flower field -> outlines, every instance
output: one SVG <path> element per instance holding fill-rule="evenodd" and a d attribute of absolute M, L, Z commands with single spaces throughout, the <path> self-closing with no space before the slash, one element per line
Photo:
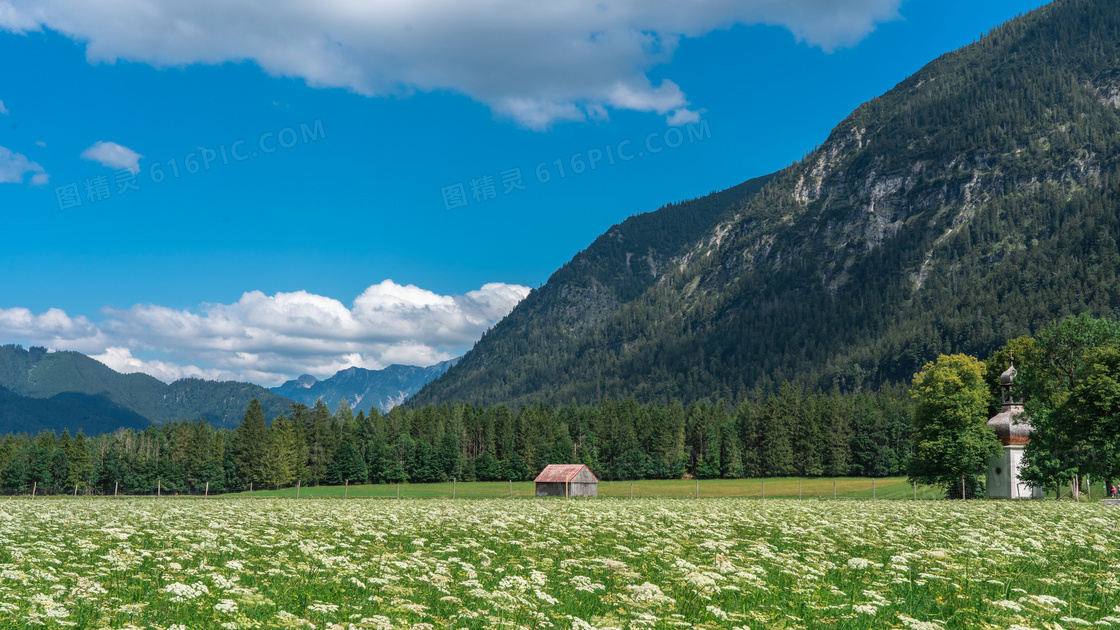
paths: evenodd
<path fill-rule="evenodd" d="M 184 630 L 219 628 L 563 628 L 1035 628 L 1120 627 L 1120 511 L 1098 505 L 1047 502 L 849 501 L 727 499 L 449 500 L 134 499 L 13 499 L 0 504 L 0 628 L 142 628 Z"/>

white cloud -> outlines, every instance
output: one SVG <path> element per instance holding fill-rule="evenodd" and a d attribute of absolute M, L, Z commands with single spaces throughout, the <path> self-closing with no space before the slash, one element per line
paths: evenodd
<path fill-rule="evenodd" d="M 2 100 L 0 100 L 0 115 L 7 115 L 10 113 L 8 109 L 4 106 L 4 104 Z"/>
<path fill-rule="evenodd" d="M 202 0 L 169 3 L 156 0 L 0 0 L 0 29 L 20 33 L 48 28 L 84 43 L 90 62 L 141 61 L 160 67 L 251 60 L 272 75 L 302 78 L 313 87 L 342 87 L 371 97 L 443 90 L 464 94 L 529 128 L 543 128 L 555 122 L 600 117 L 608 107 L 682 116 L 690 105 L 675 81 L 666 80 L 653 86 L 646 73 L 669 60 L 682 39 L 741 24 L 767 24 L 786 28 L 800 41 L 829 50 L 855 44 L 882 22 L 897 19 L 900 0 L 625 0 L 566 0 L 562 2 L 491 0 L 483 4 L 458 0 L 402 0 L 374 3 L 343 0 L 258 2 L 254 0 Z"/>
<path fill-rule="evenodd" d="M 30 160 L 25 156 L 0 146 L 0 183 L 22 183 L 27 175 L 31 174 L 31 185 L 44 185 L 48 183 L 50 177 L 39 164 Z"/>
<path fill-rule="evenodd" d="M 191 311 L 141 303 L 128 309 L 104 311 L 104 319 L 96 325 L 84 317 L 73 317 L 55 308 L 38 316 L 23 308 L 0 309 L 0 341 L 10 341 L 84 352 L 120 372 L 143 372 L 165 381 L 191 376 L 227 380 L 233 379 L 275 385 L 306 372 L 322 378 L 351 366 L 377 369 L 393 363 L 428 365 L 460 355 L 529 293 L 528 287 L 493 282 L 463 295 L 442 295 L 411 285 L 400 285 L 388 280 L 367 288 L 349 307 L 335 299 L 302 291 L 269 295 L 256 291 L 247 292 L 233 304 L 203 304 Z"/>
<path fill-rule="evenodd" d="M 192 377 L 214 380 L 231 380 L 236 378 L 235 374 L 225 372 L 215 369 L 205 370 L 193 365 L 181 365 L 159 360 L 144 360 L 133 356 L 128 348 L 114 346 L 107 348 L 100 354 L 89 355 L 94 359 L 121 373 L 144 373 L 166 382 Z"/>
<path fill-rule="evenodd" d="M 50 309 L 38 316 L 27 309 L 18 307 L 9 309 L 0 309 L 0 337 L 15 340 L 26 340 L 32 343 L 49 347 L 84 352 L 95 352 L 104 347 L 108 341 L 107 337 L 92 323 L 84 316 L 72 318 L 60 309 Z"/>
<path fill-rule="evenodd" d="M 126 169 L 135 174 L 139 172 L 139 159 L 144 157 L 131 149 L 113 142 L 98 141 L 83 151 L 80 157 L 85 160 L 97 162 L 106 167 L 116 169 Z"/>
<path fill-rule="evenodd" d="M 667 117 L 667 124 L 670 126 L 679 126 L 699 122 L 702 111 L 700 112 L 683 109 L 681 110 L 675 110 Z"/>

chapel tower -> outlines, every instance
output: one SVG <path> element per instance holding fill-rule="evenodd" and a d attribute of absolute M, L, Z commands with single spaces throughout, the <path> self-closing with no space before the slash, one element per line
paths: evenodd
<path fill-rule="evenodd" d="M 1017 375 L 1012 358 L 1011 366 L 1000 375 L 1001 399 L 1001 411 L 987 422 L 988 426 L 993 428 L 1003 447 L 1002 452 L 989 461 L 986 477 L 987 497 L 992 498 L 1016 499 L 1023 498 L 1042 498 L 1042 490 L 1022 481 L 1019 475 L 1025 445 L 1029 442 L 1029 435 L 1032 429 L 1028 419 L 1023 413 L 1022 401 L 1016 397 L 1014 381 Z"/>

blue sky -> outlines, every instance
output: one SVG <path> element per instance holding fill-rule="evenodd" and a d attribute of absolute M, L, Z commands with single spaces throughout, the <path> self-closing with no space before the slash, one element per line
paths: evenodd
<path fill-rule="evenodd" d="M 1035 1 L 799 0 L 696 4 L 647 2 L 545 4 L 500 0 L 461 16 L 439 0 L 355 6 L 342 0 L 280 14 L 255 15 L 248 2 L 197 2 L 197 13 L 164 16 L 151 0 L 97 4 L 69 0 L 19 1 L 0 18 L 0 207 L 5 239 L 0 255 L 0 341 L 85 351 L 119 370 L 144 371 L 166 380 L 186 375 L 253 380 L 270 386 L 306 371 L 324 377 L 348 365 L 425 364 L 460 354 L 524 295 L 611 225 L 631 215 L 733 185 L 799 160 L 856 106 L 884 92 L 939 55 L 969 43 L 995 25 L 1043 3 Z M 650 133 L 655 147 L 675 139 L 669 123 L 690 123 L 700 136 L 654 154 L 642 149 Z M 60 210 L 59 186 L 77 185 L 83 205 Z M 468 204 L 448 209 L 443 190 L 462 184 Z M 504 192 L 501 173 L 520 169 L 523 187 Z M 476 201 L 470 189 L 493 177 L 494 198 Z M 591 148 L 605 152 L 594 170 L 575 173 Z M 85 189 L 106 177 L 109 197 L 92 202 Z M 210 168 L 188 173 L 189 155 L 200 161 L 204 150 L 213 150 Z M 635 159 L 609 163 L 605 151 L 623 144 Z M 120 171 L 135 174 L 135 188 L 118 192 Z M 239 141 L 244 161 L 220 157 Z"/>

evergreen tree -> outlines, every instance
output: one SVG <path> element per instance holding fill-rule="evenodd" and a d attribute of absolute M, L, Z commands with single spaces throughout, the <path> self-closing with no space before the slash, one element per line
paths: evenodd
<path fill-rule="evenodd" d="M 400 434 L 393 448 L 389 449 L 384 464 L 382 465 L 384 481 L 388 483 L 396 483 L 409 481 L 408 467 L 410 462 L 414 461 L 416 446 L 415 442 L 406 434 Z"/>
<path fill-rule="evenodd" d="M 561 464 L 568 464 L 573 463 L 575 455 L 575 446 L 572 440 L 570 430 L 567 423 L 561 422 L 558 427 L 556 433 L 556 439 L 550 447 L 548 453 L 548 463 Z"/>
<path fill-rule="evenodd" d="M 53 486 L 49 485 L 50 489 L 67 491 L 71 487 L 68 483 L 70 472 L 70 467 L 67 452 L 64 448 L 55 448 L 51 455 L 50 472 L 50 476 Z M 66 445 L 69 446 L 69 439 Z"/>
<path fill-rule="evenodd" d="M 32 448 L 28 471 L 29 481 L 46 491 L 51 488 L 54 481 L 52 474 L 53 452 L 53 447 L 49 445 L 54 440 L 46 441 L 40 439 Z"/>
<path fill-rule="evenodd" d="M 296 469 L 296 461 L 299 456 L 294 423 L 282 414 L 273 421 L 270 428 L 267 443 L 264 465 L 264 478 L 262 483 L 275 487 L 282 487 L 294 483 L 297 478 Z"/>
<path fill-rule="evenodd" d="M 441 440 L 438 455 L 438 468 L 441 474 L 442 480 L 451 479 L 462 479 L 462 462 L 461 451 L 457 434 L 452 431 L 446 431 Z"/>
<path fill-rule="evenodd" d="M 835 477 L 848 475 L 851 467 L 851 407 L 836 388 L 829 396 L 820 396 L 817 403 L 821 418 L 820 426 L 823 433 L 823 446 L 824 450 L 823 475 Z"/>
<path fill-rule="evenodd" d="M 33 454 L 32 447 L 26 443 L 24 448 L 12 456 L 3 471 L 0 471 L 0 483 L 4 487 L 20 492 L 24 492 L 31 489 L 31 478 L 29 461 Z"/>
<path fill-rule="evenodd" d="M 793 410 L 792 387 L 783 384 L 780 395 L 768 398 L 763 408 L 759 431 L 758 449 L 760 454 L 761 472 L 762 476 L 789 476 L 795 473 L 795 465 L 790 432 L 790 420 Z"/>
<path fill-rule="evenodd" d="M 502 480 L 502 473 L 500 465 L 497 459 L 488 451 L 483 451 L 483 453 L 479 456 L 475 462 L 475 472 L 476 476 L 479 481 L 497 481 Z"/>
<path fill-rule="evenodd" d="M 258 400 L 254 398 L 249 404 L 242 421 L 236 431 L 234 440 L 236 468 L 240 477 L 245 484 L 252 483 L 258 487 L 262 487 L 268 483 L 266 464 L 269 443 L 267 422 L 262 408 Z"/>
<path fill-rule="evenodd" d="M 741 448 L 741 458 L 744 477 L 761 477 L 761 460 L 758 445 L 759 441 L 761 412 L 763 404 L 757 401 L 765 398 L 759 391 L 755 391 L 755 402 L 745 399 L 737 406 L 735 421 L 737 426 Z"/>
<path fill-rule="evenodd" d="M 304 433 L 307 455 L 307 474 L 312 484 L 319 483 L 325 478 L 327 468 L 334 454 L 335 445 L 339 436 L 336 431 L 335 421 L 328 407 L 320 400 L 306 416 L 306 424 Z"/>
<path fill-rule="evenodd" d="M 328 467 L 326 478 L 327 484 L 341 485 L 347 482 L 356 483 L 364 483 L 368 473 L 365 461 L 358 450 L 349 440 L 344 440 L 340 444 Z"/>

